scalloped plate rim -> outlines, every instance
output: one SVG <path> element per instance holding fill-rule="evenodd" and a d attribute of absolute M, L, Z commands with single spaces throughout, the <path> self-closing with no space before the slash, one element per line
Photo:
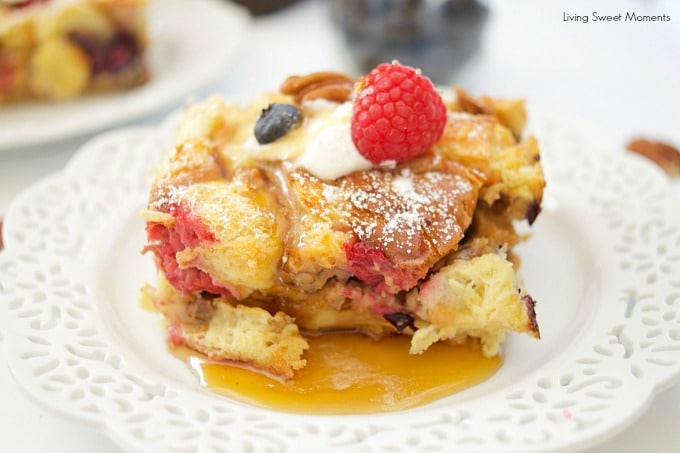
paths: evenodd
<path fill-rule="evenodd" d="M 667 373 L 665 378 L 653 383 L 640 383 L 634 387 L 641 391 L 636 392 L 638 404 L 629 412 L 625 414 L 619 414 L 619 419 L 609 419 L 609 428 L 594 434 L 590 431 L 573 433 L 569 440 L 550 444 L 552 448 L 572 448 L 576 446 L 582 447 L 593 445 L 607 437 L 613 435 L 635 420 L 647 407 L 655 395 L 680 377 L 680 367 L 676 366 L 674 370 Z M 99 137 L 85 145 L 74 157 L 67 167 L 61 172 L 46 178 L 29 189 L 17 199 L 8 213 L 7 221 L 10 228 L 14 221 L 14 215 L 20 216 L 19 207 L 35 193 L 39 193 L 52 182 L 67 178 L 78 169 L 78 165 L 84 162 L 90 153 L 95 153 L 98 149 L 98 144 L 103 143 L 107 140 L 123 137 L 130 131 L 140 134 L 152 134 L 153 128 L 137 128 L 133 130 L 119 130 Z M 95 424 L 101 426 L 117 443 L 124 440 L 125 447 L 143 447 L 143 443 L 128 439 L 129 436 L 121 434 L 121 426 L 115 426 L 105 420 L 89 420 Z M 12 352 L 10 346 L 22 336 L 8 328 L 4 333 L 4 345 L 9 358 Z M 377 417 L 393 420 L 427 410 L 426 408 L 418 408 L 414 410 L 387 414 L 381 414 Z M 38 398 L 31 398 L 46 407 L 63 415 L 74 417 L 74 413 L 63 408 L 54 407 Z M 8 242 L 7 249 L 0 256 L 7 257 L 14 253 L 15 245 Z M 12 360 L 8 360 L 13 376 L 18 378 L 21 372 L 15 368 L 16 364 Z M 680 224 L 677 215 L 669 215 L 670 223 Z M 305 418 L 303 415 L 283 414 L 284 417 Z M 25 386 L 20 385 L 25 394 L 32 396 Z M 533 380 L 532 374 L 539 374 L 537 370 L 524 379 Z M 375 416 L 356 416 L 361 419 L 370 418 L 375 418 Z M 341 419 L 346 416 L 331 416 L 330 419 Z M 191 394 L 195 394 L 195 389 L 185 389 Z M 259 409 L 254 412 L 268 412 L 263 409 Z M 519 447 L 529 448 L 528 444 Z M 539 448 L 532 451 L 544 451 Z M 201 395 L 198 399 L 205 399 Z M 602 424 L 607 425 L 606 421 Z"/>

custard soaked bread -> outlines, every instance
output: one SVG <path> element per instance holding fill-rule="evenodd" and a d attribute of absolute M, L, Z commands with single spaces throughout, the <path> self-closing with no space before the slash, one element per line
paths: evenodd
<path fill-rule="evenodd" d="M 230 104 L 216 97 L 188 108 L 179 126 L 174 147 L 157 170 L 145 216 L 149 241 L 145 250 L 155 255 L 160 280 L 151 293 L 156 308 L 168 318 L 171 343 L 186 345 L 216 359 L 243 362 L 280 378 L 289 378 L 305 364 L 304 352 L 308 345 L 303 334 L 344 330 L 359 331 L 377 339 L 390 334 L 411 335 L 411 353 L 420 354 L 436 341 L 479 341 L 486 355 L 496 355 L 507 332 L 516 331 L 539 337 L 532 298 L 526 293 L 514 270 L 518 263 L 511 250 L 520 239 L 512 223 L 527 220 L 532 223 L 540 211 L 544 180 L 535 139 L 520 140 L 525 114 L 521 101 L 475 100 L 461 90 L 440 92 L 416 70 L 394 63 L 381 65 L 357 81 L 337 73 L 318 73 L 287 79 L 279 92 L 266 94 L 245 106 Z"/>

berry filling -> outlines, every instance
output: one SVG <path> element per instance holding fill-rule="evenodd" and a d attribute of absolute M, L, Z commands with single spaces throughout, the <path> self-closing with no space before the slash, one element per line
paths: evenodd
<path fill-rule="evenodd" d="M 162 224 L 154 222 L 147 222 L 147 234 L 150 245 L 145 249 L 152 251 L 156 254 L 168 280 L 174 287 L 186 294 L 191 293 L 205 291 L 209 293 L 230 296 L 231 292 L 223 286 L 215 282 L 209 274 L 195 267 L 181 268 L 176 259 L 176 253 L 184 250 L 188 247 L 195 247 L 206 241 L 215 241 L 214 236 L 199 219 L 194 216 L 188 211 L 177 205 L 170 205 L 167 210 L 175 219 L 174 227 L 168 227 Z"/>
<path fill-rule="evenodd" d="M 417 284 L 420 276 L 408 271 L 407 269 L 400 269 L 394 266 L 386 256 L 382 249 L 375 247 L 369 247 L 361 241 L 344 244 L 343 248 L 346 258 L 349 270 L 356 278 L 369 285 L 374 286 L 378 293 L 387 294 L 393 294 L 401 290 L 408 290 Z"/>
<path fill-rule="evenodd" d="M 78 31 L 74 31 L 68 34 L 70 41 L 80 47 L 88 56 L 92 63 L 92 74 L 96 76 L 103 73 L 116 73 L 130 66 L 140 59 L 140 47 L 135 37 L 131 34 L 125 31 L 120 31 L 111 38 L 106 39 L 86 33 Z"/>
<path fill-rule="evenodd" d="M 184 345 L 186 340 L 183 329 L 180 324 L 178 320 L 173 320 L 168 324 L 167 331 L 167 339 L 170 345 L 174 347 L 178 347 Z"/>
<path fill-rule="evenodd" d="M 10 91 L 14 86 L 16 82 L 16 70 L 10 63 L 6 63 L 0 58 L 0 93 L 6 91 Z"/>
<path fill-rule="evenodd" d="M 10 3 L 6 6 L 8 6 L 13 9 L 21 9 L 29 7 L 36 4 L 45 3 L 49 1 L 50 0 L 24 0 L 26 1 L 22 1 L 15 3 Z"/>
<path fill-rule="evenodd" d="M 402 333 L 406 328 L 411 328 L 414 332 L 417 330 L 417 326 L 415 324 L 415 320 L 410 314 L 401 312 L 395 312 L 393 313 L 388 313 L 383 315 L 383 318 L 390 322 L 394 326 L 398 333 Z"/>

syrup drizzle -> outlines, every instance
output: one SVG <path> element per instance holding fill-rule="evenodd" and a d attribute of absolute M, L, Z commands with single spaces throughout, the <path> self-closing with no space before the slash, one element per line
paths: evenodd
<path fill-rule="evenodd" d="M 308 338 L 310 349 L 306 352 L 307 366 L 297 372 L 294 379 L 282 382 L 248 369 L 232 365 L 211 362 L 193 355 L 187 361 L 201 379 L 202 385 L 212 391 L 245 402 L 280 411 L 311 414 L 351 414 L 385 412 L 407 409 L 433 401 L 477 384 L 492 375 L 499 367 L 502 361 L 500 357 L 485 358 L 477 344 L 453 345 L 438 342 L 421 355 L 408 355 L 409 336 L 391 336 L 376 342 L 359 334 L 333 333 Z"/>

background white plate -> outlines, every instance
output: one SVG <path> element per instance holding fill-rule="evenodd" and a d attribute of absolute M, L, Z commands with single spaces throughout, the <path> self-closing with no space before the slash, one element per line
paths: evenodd
<path fill-rule="evenodd" d="M 151 79 L 147 84 L 130 90 L 90 95 L 76 100 L 60 103 L 34 102 L 0 107 L 0 150 L 33 145 L 85 134 L 110 126 L 127 122 L 179 102 L 224 74 L 234 62 L 248 34 L 251 19 L 245 9 L 225 0 L 151 0 L 149 10 Z"/>
<path fill-rule="evenodd" d="M 574 136 L 546 124 L 538 128 L 548 182 L 544 210 L 534 226 L 532 239 L 521 247 L 522 272 L 537 305 L 542 341 L 513 335 L 505 346 L 505 361 L 498 373 L 482 384 L 428 405 L 403 412 L 362 416 L 306 416 L 272 412 L 203 391 L 187 368 L 167 352 L 158 318 L 138 307 L 138 288 L 154 274 L 150 258 L 138 254 L 144 242 L 143 222 L 138 218 L 148 190 L 148 168 L 158 160 L 160 135 L 156 129 L 127 129 L 105 134 L 86 145 L 64 171 L 43 181 L 22 194 L 8 211 L 5 228 L 6 250 L 0 254 L 0 327 L 11 372 L 24 392 L 52 411 L 100 428 L 125 449 L 144 451 L 500 451 L 569 451 L 597 443 L 627 427 L 643 411 L 654 396 L 680 377 L 680 222 L 668 181 L 657 169 L 634 157 L 594 150 L 580 144 Z"/>

